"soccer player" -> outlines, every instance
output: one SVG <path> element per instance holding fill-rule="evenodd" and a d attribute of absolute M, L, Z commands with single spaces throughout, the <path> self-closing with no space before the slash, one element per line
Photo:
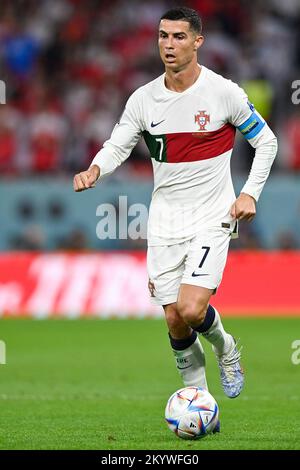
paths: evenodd
<path fill-rule="evenodd" d="M 203 42 L 201 19 L 195 10 L 184 7 L 170 10 L 160 19 L 158 44 L 160 55 L 165 67 L 165 74 L 136 90 L 129 99 L 122 116 L 114 128 L 110 138 L 96 155 L 89 169 L 74 176 L 74 191 L 81 191 L 94 187 L 98 180 L 111 173 L 128 157 L 141 136 L 145 139 L 152 159 L 154 175 L 154 187 L 149 215 L 147 261 L 149 277 L 149 288 L 153 301 L 164 308 L 170 341 L 176 360 L 177 368 L 186 386 L 199 386 L 207 388 L 204 353 L 197 332 L 211 343 L 219 364 L 222 386 L 226 395 L 231 398 L 238 396 L 243 388 L 244 376 L 240 361 L 240 352 L 233 337 L 224 329 L 219 313 L 210 303 L 210 299 L 220 284 L 226 261 L 229 243 L 237 230 L 237 221 L 243 219 L 251 221 L 256 214 L 256 202 L 260 195 L 277 152 L 277 140 L 267 124 L 248 100 L 244 91 L 235 83 L 198 64 L 197 53 Z M 237 199 L 231 181 L 230 162 L 237 128 L 255 149 L 255 153 L 249 176 Z"/>

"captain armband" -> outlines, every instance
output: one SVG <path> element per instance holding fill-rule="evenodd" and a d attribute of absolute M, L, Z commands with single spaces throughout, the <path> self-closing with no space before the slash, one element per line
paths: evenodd
<path fill-rule="evenodd" d="M 242 125 L 238 126 L 238 129 L 247 140 L 251 139 L 257 136 L 258 134 L 262 129 L 265 125 L 266 123 L 256 111 L 254 111 L 251 115 Z"/>

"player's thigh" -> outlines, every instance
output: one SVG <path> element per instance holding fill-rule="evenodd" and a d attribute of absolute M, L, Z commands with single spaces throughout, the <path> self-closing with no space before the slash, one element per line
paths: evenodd
<path fill-rule="evenodd" d="M 178 311 L 181 317 L 185 322 L 194 327 L 198 326 L 204 319 L 206 314 L 210 299 L 211 295 L 214 293 L 214 289 L 208 289 L 200 286 L 196 286 L 188 284 L 181 284 L 178 297 L 177 306 Z"/>
<path fill-rule="evenodd" d="M 149 279 L 149 287 L 152 303 L 163 306 L 177 302 L 178 293 L 183 274 L 185 267 L 184 263 L 188 247 L 187 243 L 185 242 L 180 244 L 167 246 L 149 246 L 147 253 L 147 264 Z"/>

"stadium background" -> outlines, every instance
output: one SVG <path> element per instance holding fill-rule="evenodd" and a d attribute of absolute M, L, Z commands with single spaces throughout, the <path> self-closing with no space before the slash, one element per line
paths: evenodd
<path fill-rule="evenodd" d="M 134 317 L 162 317 L 162 311 L 151 306 L 148 298 L 145 262 L 146 240 L 98 239 L 96 231 L 98 222 L 97 209 L 100 204 L 109 203 L 119 212 L 119 195 L 127 195 L 129 204 L 141 203 L 149 206 L 152 187 L 152 168 L 145 145 L 141 141 L 125 164 L 94 190 L 75 195 L 72 188 L 73 175 L 87 166 L 110 133 L 128 97 L 135 89 L 163 72 L 156 45 L 158 17 L 175 3 L 165 0 L 142 1 L 110 0 L 0 0 L 0 78 L 6 84 L 6 104 L 0 104 L 0 317 L 0 338 L 7 345 L 7 364 L 0 372 L 7 375 L 7 390 L 2 386 L 0 405 L 10 396 L 12 385 L 16 397 L 37 397 L 47 401 L 45 389 L 52 387 L 51 374 L 43 376 L 44 361 L 72 370 L 74 362 L 62 362 L 64 338 L 69 338 L 69 353 L 84 368 L 84 355 L 76 356 L 77 346 L 90 348 L 96 371 L 99 342 L 115 334 L 121 348 L 127 348 L 126 333 L 131 338 L 144 337 L 143 346 L 151 348 L 151 332 L 163 331 L 161 350 L 170 361 L 165 329 L 158 323 L 143 320 L 149 336 L 142 325 L 132 323 Z M 294 384 L 299 383 L 298 368 L 291 365 L 292 343 L 299 335 L 300 297 L 300 106 L 292 103 L 292 82 L 300 78 L 300 1 L 294 0 L 245 1 L 192 0 L 178 3 L 198 9 L 202 15 L 206 40 L 200 52 L 200 62 L 242 85 L 257 108 L 274 130 L 279 140 L 279 152 L 270 177 L 259 202 L 257 217 L 252 224 L 240 223 L 240 239 L 233 241 L 223 282 L 214 303 L 249 347 L 259 351 L 258 340 L 268 349 L 269 368 L 281 366 L 281 378 L 289 370 L 292 376 L 290 393 L 295 399 L 286 406 L 300 413 Z M 232 170 L 237 192 L 247 177 L 253 154 L 252 148 L 238 135 L 232 161 Z M 72 441 L 55 439 L 48 443 L 49 429 L 36 440 L 25 440 L 13 429 L 10 439 L 2 440 L 1 448 L 41 448 L 77 445 Z M 85 321 L 52 323 L 9 319 L 22 316 L 27 318 L 66 317 L 131 318 L 121 325 L 115 320 L 92 325 L 90 330 Z M 71 375 L 63 393 L 72 401 L 78 383 Z M 33 364 L 41 383 L 35 378 L 31 382 L 19 364 Z M 173 379 L 176 372 L 172 370 L 170 377 L 171 388 L 165 387 L 161 404 L 180 382 Z M 109 436 L 102 448 L 131 448 Z M 90 378 L 82 377 L 90 387 L 90 400 L 99 398 Z M 275 344 L 284 344 L 284 359 L 275 358 Z M 90 434 L 88 444 L 82 444 L 82 448 L 100 445 Z M 274 379 L 275 396 L 282 394 L 277 375 Z M 262 334 L 271 330 L 269 349 Z M 254 362 L 257 373 L 264 374 L 258 358 Z M 231 317 L 243 318 L 245 331 Z M 296 443 L 285 444 L 284 437 L 280 446 L 295 448 Z M 113 385 L 121 385 L 105 369 Z M 114 354 L 109 354 L 115 368 L 118 361 Z M 136 387 L 142 386 L 136 376 Z M 157 372 L 152 369 L 152 380 Z"/>

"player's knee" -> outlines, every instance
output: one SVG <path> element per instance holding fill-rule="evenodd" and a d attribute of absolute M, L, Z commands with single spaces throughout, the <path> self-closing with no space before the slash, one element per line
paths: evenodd
<path fill-rule="evenodd" d="M 174 338 L 179 338 L 188 336 L 190 333 L 190 328 L 183 320 L 180 316 L 177 310 L 176 304 L 172 305 L 168 305 L 168 306 L 164 308 L 165 312 L 165 316 L 169 331 L 170 335 Z"/>
<path fill-rule="evenodd" d="M 190 326 L 195 327 L 202 323 L 205 317 L 207 310 L 208 306 L 206 302 L 198 301 L 194 301 L 190 299 L 178 302 L 177 306 L 178 312 L 183 320 Z"/>

